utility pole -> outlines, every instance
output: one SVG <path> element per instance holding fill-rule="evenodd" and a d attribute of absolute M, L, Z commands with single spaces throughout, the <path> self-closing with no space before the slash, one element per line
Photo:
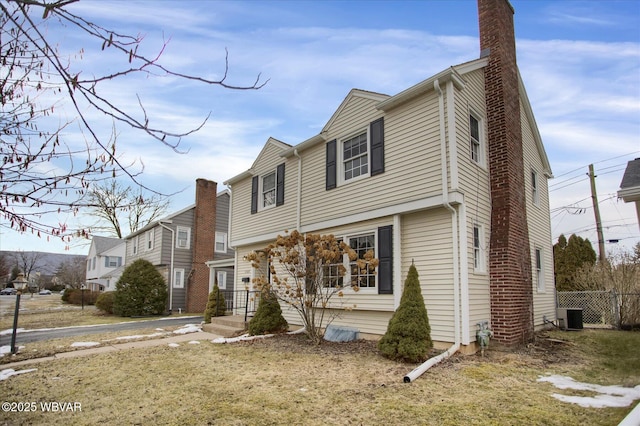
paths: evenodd
<path fill-rule="evenodd" d="M 599 259 L 602 263 L 606 260 L 605 255 L 605 246 L 600 215 L 598 202 L 595 181 L 594 167 L 592 163 L 589 166 L 589 175 L 591 187 L 591 196 L 594 210 L 598 240 L 599 254 Z"/>

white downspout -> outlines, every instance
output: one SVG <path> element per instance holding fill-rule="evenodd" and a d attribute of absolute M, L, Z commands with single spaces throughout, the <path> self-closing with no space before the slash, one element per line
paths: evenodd
<path fill-rule="evenodd" d="M 298 194 L 297 195 L 297 206 L 296 225 L 296 229 L 300 232 L 301 224 L 301 198 L 302 176 L 302 159 L 299 154 L 297 149 L 294 149 L 293 153 L 298 159 L 298 165 L 297 184 L 298 188 L 297 189 Z"/>
<path fill-rule="evenodd" d="M 174 230 L 170 228 L 161 222 L 158 222 L 160 226 L 170 231 L 171 233 L 171 249 L 170 266 L 169 289 L 169 312 L 172 312 L 173 281 L 174 275 L 174 262 L 175 238 L 175 234 Z"/>
<path fill-rule="evenodd" d="M 459 252 L 457 221 L 458 222 L 456 209 L 452 207 L 448 200 L 446 143 L 444 103 L 443 92 L 440 86 L 438 79 L 434 80 L 434 88 L 438 94 L 439 108 L 440 148 L 442 169 L 442 188 L 443 206 L 452 213 L 453 266 L 454 272 L 453 294 L 454 320 L 454 343 L 451 347 L 441 354 L 426 361 L 404 376 L 403 381 L 408 384 L 417 378 L 433 366 L 448 358 L 460 349 L 460 305 L 459 300 L 460 296 L 459 289 L 460 285 L 459 280 L 459 266 L 458 261 Z"/>

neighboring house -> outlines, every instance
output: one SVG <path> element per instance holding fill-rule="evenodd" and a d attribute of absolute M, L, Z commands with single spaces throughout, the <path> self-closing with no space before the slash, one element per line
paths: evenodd
<path fill-rule="evenodd" d="M 449 68 L 393 96 L 352 89 L 318 135 L 292 146 L 270 137 L 249 170 L 226 181 L 232 190 L 230 244 L 236 251 L 236 284 L 239 288 L 257 275 L 244 257 L 274 241 L 277 235 L 296 229 L 304 233 L 331 234 L 343 239 L 361 254 L 372 248 L 380 262 L 375 275 L 345 277 L 365 283 L 357 293 L 345 287 L 344 305 L 355 308 L 342 310 L 334 323 L 358 328 L 363 335 L 383 335 L 399 301 L 410 264 L 416 263 L 434 341 L 460 344 L 473 351 L 478 323 L 488 322 L 497 339 L 509 345 L 532 339 L 535 328 L 541 328 L 556 318 L 548 186 L 551 170 L 515 60 L 515 40 L 513 32 L 513 10 L 507 0 L 479 0 L 482 58 Z M 285 310 L 286 319 L 294 325 L 301 322 L 292 310 Z"/>
<path fill-rule="evenodd" d="M 114 291 L 116 283 L 122 273 L 125 257 L 126 246 L 125 241 L 121 239 L 97 236 L 93 236 L 86 262 L 86 284 L 87 288 L 93 291 Z"/>
<path fill-rule="evenodd" d="M 215 228 L 215 233 L 214 260 L 207 261 L 206 264 L 209 268 L 209 293 L 213 290 L 214 285 L 216 282 L 221 290 L 234 290 L 234 263 L 235 257 L 234 252 L 228 245 L 229 210 L 231 195 L 229 190 L 225 190 L 217 194 L 217 210 Z"/>
<path fill-rule="evenodd" d="M 640 157 L 628 162 L 618 193 L 618 197 L 622 198 L 626 203 L 631 202 L 635 203 L 639 226 L 640 226 Z"/>
<path fill-rule="evenodd" d="M 151 223 L 126 237 L 126 266 L 141 258 L 150 261 L 160 272 L 167 282 L 169 295 L 168 310 L 175 312 L 203 312 L 206 306 L 209 292 L 215 278 L 210 277 L 211 267 L 218 277 L 226 277 L 225 287 L 233 290 L 233 262 L 225 264 L 225 259 L 234 257 L 233 252 L 228 250 L 227 237 L 227 228 L 217 228 L 217 222 L 224 226 L 228 221 L 229 191 L 216 193 L 217 183 L 199 178 L 196 182 L 196 203 L 157 221 Z M 220 241 L 224 241 L 224 250 L 216 251 L 217 243 L 216 236 L 220 236 Z"/>

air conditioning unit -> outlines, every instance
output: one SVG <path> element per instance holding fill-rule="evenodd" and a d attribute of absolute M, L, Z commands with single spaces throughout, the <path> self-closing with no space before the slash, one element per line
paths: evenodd
<path fill-rule="evenodd" d="M 567 330 L 579 330 L 583 329 L 583 314 L 582 309 L 578 308 L 557 308 L 557 315 L 558 325 L 560 329 Z"/>

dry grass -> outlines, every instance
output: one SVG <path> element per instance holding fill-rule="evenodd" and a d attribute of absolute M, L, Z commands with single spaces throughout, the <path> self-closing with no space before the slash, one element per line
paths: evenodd
<path fill-rule="evenodd" d="M 85 358 L 56 360 L 36 365 L 37 371 L 12 377 L 0 384 L 4 401 L 61 401 L 81 403 L 82 411 L 59 413 L 0 413 L 0 423 L 12 425 L 26 424 L 69 425 L 121 424 L 230 425 L 302 424 L 309 425 L 341 424 L 468 425 L 567 425 L 571 424 L 616 425 L 631 408 L 584 408 L 553 399 L 551 393 L 570 393 L 536 381 L 539 376 L 549 373 L 569 375 L 579 380 L 590 377 L 592 383 L 607 384 L 619 383 L 618 374 L 624 374 L 628 384 L 640 384 L 640 367 L 632 354 L 622 354 L 621 363 L 631 364 L 625 374 L 602 365 L 607 339 L 628 340 L 631 348 L 640 345 L 640 334 L 585 330 L 580 333 L 550 332 L 540 337 L 535 344 L 516 351 L 492 346 L 485 356 L 456 356 L 431 370 L 411 384 L 402 383 L 402 378 L 413 366 L 389 361 L 379 356 L 371 343 L 309 347 L 296 336 L 284 336 L 247 343 L 219 345 L 204 341 L 200 344 L 183 344 L 177 348 L 165 346 L 102 354 Z"/>

